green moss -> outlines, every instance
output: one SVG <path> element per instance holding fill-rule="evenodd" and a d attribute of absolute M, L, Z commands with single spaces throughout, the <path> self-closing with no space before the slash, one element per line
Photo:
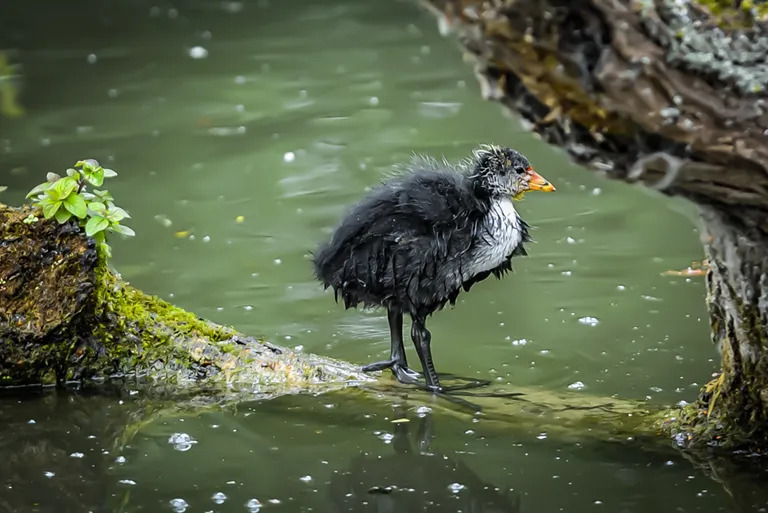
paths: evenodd
<path fill-rule="evenodd" d="M 132 323 L 136 328 L 143 329 L 163 325 L 179 336 L 202 336 L 213 342 L 219 342 L 230 339 L 236 332 L 232 328 L 214 325 L 198 317 L 155 296 L 146 294 L 120 281 L 105 263 L 104 255 L 100 255 L 100 261 L 96 271 L 97 287 L 96 291 L 97 311 L 97 317 L 113 314 L 123 321 L 121 326 L 125 328 L 125 321 Z"/>
<path fill-rule="evenodd" d="M 718 24 L 723 28 L 749 28 L 753 26 L 756 21 L 765 21 L 768 16 L 768 3 L 755 3 L 754 0 L 742 0 L 738 7 L 733 0 L 695 0 L 695 3 L 707 9 L 715 18 Z"/>

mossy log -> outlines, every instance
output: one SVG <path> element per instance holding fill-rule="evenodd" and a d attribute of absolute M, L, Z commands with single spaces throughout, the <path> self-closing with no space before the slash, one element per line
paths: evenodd
<path fill-rule="evenodd" d="M 703 388 L 697 402 L 677 412 L 674 430 L 692 444 L 710 444 L 768 449 L 768 94 L 768 5 L 762 2 L 635 0 L 421 0 L 437 17 L 441 33 L 456 33 L 469 59 L 473 61 L 483 97 L 498 101 L 547 142 L 562 147 L 574 161 L 613 179 L 641 183 L 662 193 L 686 198 L 701 207 L 702 240 L 710 266 L 706 279 L 712 339 L 722 356 L 722 375 Z"/>
<path fill-rule="evenodd" d="M 351 364 L 280 347 L 199 318 L 156 297 L 145 294 L 126 283 L 106 263 L 95 244 L 73 221 L 62 224 L 52 221 L 23 222 L 32 211 L 31 207 L 17 209 L 0 204 L 0 387 L 99 383 L 107 380 L 124 379 L 140 382 L 171 384 L 178 389 L 186 387 L 245 386 L 251 394 L 275 395 L 308 390 L 327 390 L 370 379 Z"/>

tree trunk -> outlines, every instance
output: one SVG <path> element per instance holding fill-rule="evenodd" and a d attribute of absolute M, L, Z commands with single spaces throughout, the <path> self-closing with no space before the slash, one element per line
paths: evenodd
<path fill-rule="evenodd" d="M 72 383 L 91 384 L 119 378 L 174 385 L 180 390 L 192 386 L 222 387 L 233 397 L 240 385 L 250 394 L 272 396 L 304 390 L 328 390 L 345 386 L 349 381 L 362 382 L 373 380 L 351 364 L 287 349 L 238 333 L 234 329 L 214 324 L 130 286 L 109 268 L 97 250 L 93 239 L 84 235 L 74 222 L 59 224 L 53 220 L 28 223 L 23 220 L 34 210 L 28 207 L 17 209 L 0 204 L 0 387 Z"/>
<path fill-rule="evenodd" d="M 642 183 L 665 194 L 685 197 L 700 206 L 710 269 L 707 276 L 708 298 L 713 340 L 723 356 L 723 375 L 703 388 L 697 402 L 675 413 L 666 428 L 683 444 L 717 444 L 732 447 L 768 447 L 768 199 L 768 64 L 764 63 L 768 48 L 767 4 L 759 2 L 627 0 L 421 0 L 438 18 L 441 33 L 455 32 L 474 63 L 483 98 L 495 100 L 519 115 L 522 123 L 550 143 L 564 148 L 574 161 L 614 179 Z"/>

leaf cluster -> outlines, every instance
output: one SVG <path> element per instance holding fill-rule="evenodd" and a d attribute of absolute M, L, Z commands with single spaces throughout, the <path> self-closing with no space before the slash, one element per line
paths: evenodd
<path fill-rule="evenodd" d="M 135 236 L 135 231 L 120 223 L 130 216 L 125 210 L 115 205 L 114 199 L 107 190 L 95 189 L 102 186 L 105 178 L 118 176 L 113 170 L 104 168 L 94 159 L 77 161 L 73 168 L 67 169 L 66 176 L 62 177 L 55 173 L 48 173 L 46 181 L 32 189 L 26 196 L 31 199 L 33 205 L 40 208 L 45 219 L 55 218 L 61 225 L 74 219 L 87 235 L 94 238 L 107 257 L 111 257 L 111 249 L 106 240 L 107 232 L 115 232 L 127 236 Z M 39 219 L 31 214 L 24 222 L 34 223 Z M 88 187 L 95 187 L 91 192 Z"/>

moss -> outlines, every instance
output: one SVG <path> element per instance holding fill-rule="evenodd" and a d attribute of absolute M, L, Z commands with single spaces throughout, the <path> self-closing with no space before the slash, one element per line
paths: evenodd
<path fill-rule="evenodd" d="M 719 26 L 724 29 L 747 28 L 752 28 L 757 21 L 765 21 L 768 16 L 768 3 L 758 3 L 753 0 L 743 0 L 738 4 L 732 0 L 695 0 L 696 4 L 707 9 L 715 18 Z"/>

